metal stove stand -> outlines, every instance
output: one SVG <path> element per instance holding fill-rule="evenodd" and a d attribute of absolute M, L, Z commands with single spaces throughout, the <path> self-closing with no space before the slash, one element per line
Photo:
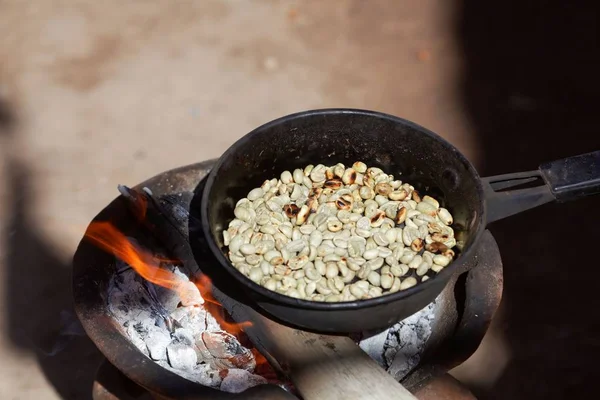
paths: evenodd
<path fill-rule="evenodd" d="M 473 264 L 465 272 L 457 273 L 437 299 L 436 315 L 432 327 L 432 332 L 419 365 L 401 383 L 420 398 L 435 398 L 435 396 L 457 394 L 446 398 L 466 399 L 470 396 L 460 384 L 448 376 L 447 372 L 470 357 L 478 347 L 500 302 L 503 285 L 502 264 L 497 244 L 490 232 L 486 231 L 478 252 L 473 259 Z M 143 360 L 144 355 L 131 353 L 131 347 L 123 336 L 118 334 L 115 327 L 99 326 L 98 321 L 106 318 L 101 295 L 84 293 L 80 290 L 89 280 L 97 278 L 107 261 L 93 247 L 82 242 L 74 258 L 74 288 L 76 308 L 84 326 L 92 327 L 87 332 L 107 359 L 99 368 L 93 388 L 93 398 L 100 400 L 116 400 L 162 398 L 183 398 L 181 394 L 198 385 L 172 374 L 162 382 L 160 367 L 149 360 Z M 147 186 L 156 198 L 182 199 L 176 206 L 182 209 L 189 208 L 192 194 L 214 164 L 215 159 L 164 172 L 136 186 L 140 189 Z M 117 198 L 98 215 L 98 219 L 123 219 L 127 214 L 121 198 Z M 185 398 L 194 399 L 215 398 L 209 395 L 195 394 Z M 228 398 L 256 398 L 245 392 Z M 202 393 L 202 387 L 198 390 L 193 392 Z"/>

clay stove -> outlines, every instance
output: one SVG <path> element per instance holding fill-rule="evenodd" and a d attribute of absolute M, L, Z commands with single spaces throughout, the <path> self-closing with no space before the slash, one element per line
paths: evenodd
<path fill-rule="evenodd" d="M 119 307 L 115 282 L 121 281 L 121 296 L 125 279 L 134 281 L 137 275 L 128 264 L 86 241 L 82 241 L 74 259 L 74 291 L 78 315 L 90 336 L 108 360 L 99 371 L 94 394 L 96 398 L 117 398 L 114 393 L 128 388 L 174 398 L 251 398 L 252 393 L 261 393 L 258 398 L 268 398 L 267 381 L 294 391 L 285 375 L 285 366 L 271 354 L 265 354 L 279 374 L 275 376 L 268 364 L 254 375 L 255 365 L 226 365 L 223 370 L 238 369 L 247 373 L 226 374 L 213 380 L 186 375 L 169 364 L 169 357 L 162 348 L 134 341 L 132 329 L 135 323 L 122 314 L 118 317 L 114 307 Z M 475 265 L 469 272 L 455 278 L 434 302 L 419 313 L 383 332 L 366 332 L 352 339 L 408 390 L 415 390 L 467 359 L 478 346 L 498 305 L 502 288 L 502 266 L 494 238 L 487 231 Z M 202 249 L 191 249 L 188 242 L 201 241 L 199 228 L 194 228 L 193 212 L 203 180 L 215 161 L 209 161 L 162 173 L 130 190 L 122 186 L 123 194 L 98 215 L 95 221 L 113 221 L 115 227 L 147 249 L 164 249 L 164 254 L 182 260 L 201 259 Z M 171 314 L 177 306 L 169 296 L 173 292 L 137 279 L 137 283 L 149 290 L 148 295 L 155 303 L 152 307 L 172 307 Z M 224 275 L 211 275 L 216 287 L 226 292 L 232 281 Z M 266 361 L 250 342 L 240 346 L 258 357 Z M 228 334 L 219 321 L 212 321 L 210 332 L 219 331 Z M 226 293 L 235 301 L 245 302 L 240 293 Z M 244 375 L 241 383 L 231 378 L 237 374 Z M 233 394 L 250 386 L 255 386 L 254 390 Z M 168 340 L 163 333 L 157 335 L 165 344 Z M 174 273 L 183 274 L 176 265 L 172 265 Z M 174 335 L 173 325 L 164 329 Z M 282 393 L 271 391 L 274 399 Z M 151 346 L 157 354 L 149 354 Z M 146 196 L 150 201 L 139 201 Z M 95 285 L 98 291 L 89 291 Z"/>

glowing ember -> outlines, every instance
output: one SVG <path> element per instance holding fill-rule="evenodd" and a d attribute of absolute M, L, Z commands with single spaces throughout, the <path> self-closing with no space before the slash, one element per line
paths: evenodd
<path fill-rule="evenodd" d="M 255 373 L 266 378 L 270 382 L 278 382 L 279 380 L 274 370 L 268 362 L 266 358 L 255 348 L 252 348 L 251 350 L 254 356 L 256 364 Z"/>

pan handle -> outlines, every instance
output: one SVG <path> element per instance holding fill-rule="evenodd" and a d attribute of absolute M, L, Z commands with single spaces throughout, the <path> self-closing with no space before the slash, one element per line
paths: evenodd
<path fill-rule="evenodd" d="M 508 174 L 482 178 L 487 209 L 487 224 L 513 215 L 555 200 L 559 202 L 565 202 L 600 193 L 600 150 L 539 165 L 539 169 L 534 171 Z M 521 185 L 533 183 L 538 182 L 538 186 L 522 189 L 506 190 Z"/>

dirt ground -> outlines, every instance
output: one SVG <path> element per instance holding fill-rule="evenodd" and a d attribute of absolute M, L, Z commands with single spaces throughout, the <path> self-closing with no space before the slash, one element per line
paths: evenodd
<path fill-rule="evenodd" d="M 396 0 L 279 1 L 275 0 L 90 1 L 80 0 L 35 2 L 0 0 L 0 262 L 0 399 L 89 399 L 91 380 L 100 357 L 90 341 L 81 336 L 63 345 L 56 342 L 56 332 L 71 319 L 70 260 L 89 220 L 117 195 L 117 183 L 133 185 L 164 170 L 219 156 L 236 139 L 264 122 L 292 112 L 321 107 L 355 107 L 383 111 L 410 119 L 440 134 L 464 152 L 484 175 L 535 169 L 540 162 L 600 149 L 595 113 L 599 98 L 597 35 L 592 3 L 571 8 L 552 1 L 541 8 L 521 6 L 516 0 L 483 6 L 478 1 Z M 561 234 L 596 238 L 598 198 L 562 205 L 552 205 L 497 224 L 493 230 L 504 256 L 506 279 L 503 309 L 476 355 L 454 373 L 483 398 L 568 398 L 583 398 L 594 381 L 600 338 L 590 332 L 599 325 L 594 292 L 600 264 L 581 252 L 559 249 Z"/>

